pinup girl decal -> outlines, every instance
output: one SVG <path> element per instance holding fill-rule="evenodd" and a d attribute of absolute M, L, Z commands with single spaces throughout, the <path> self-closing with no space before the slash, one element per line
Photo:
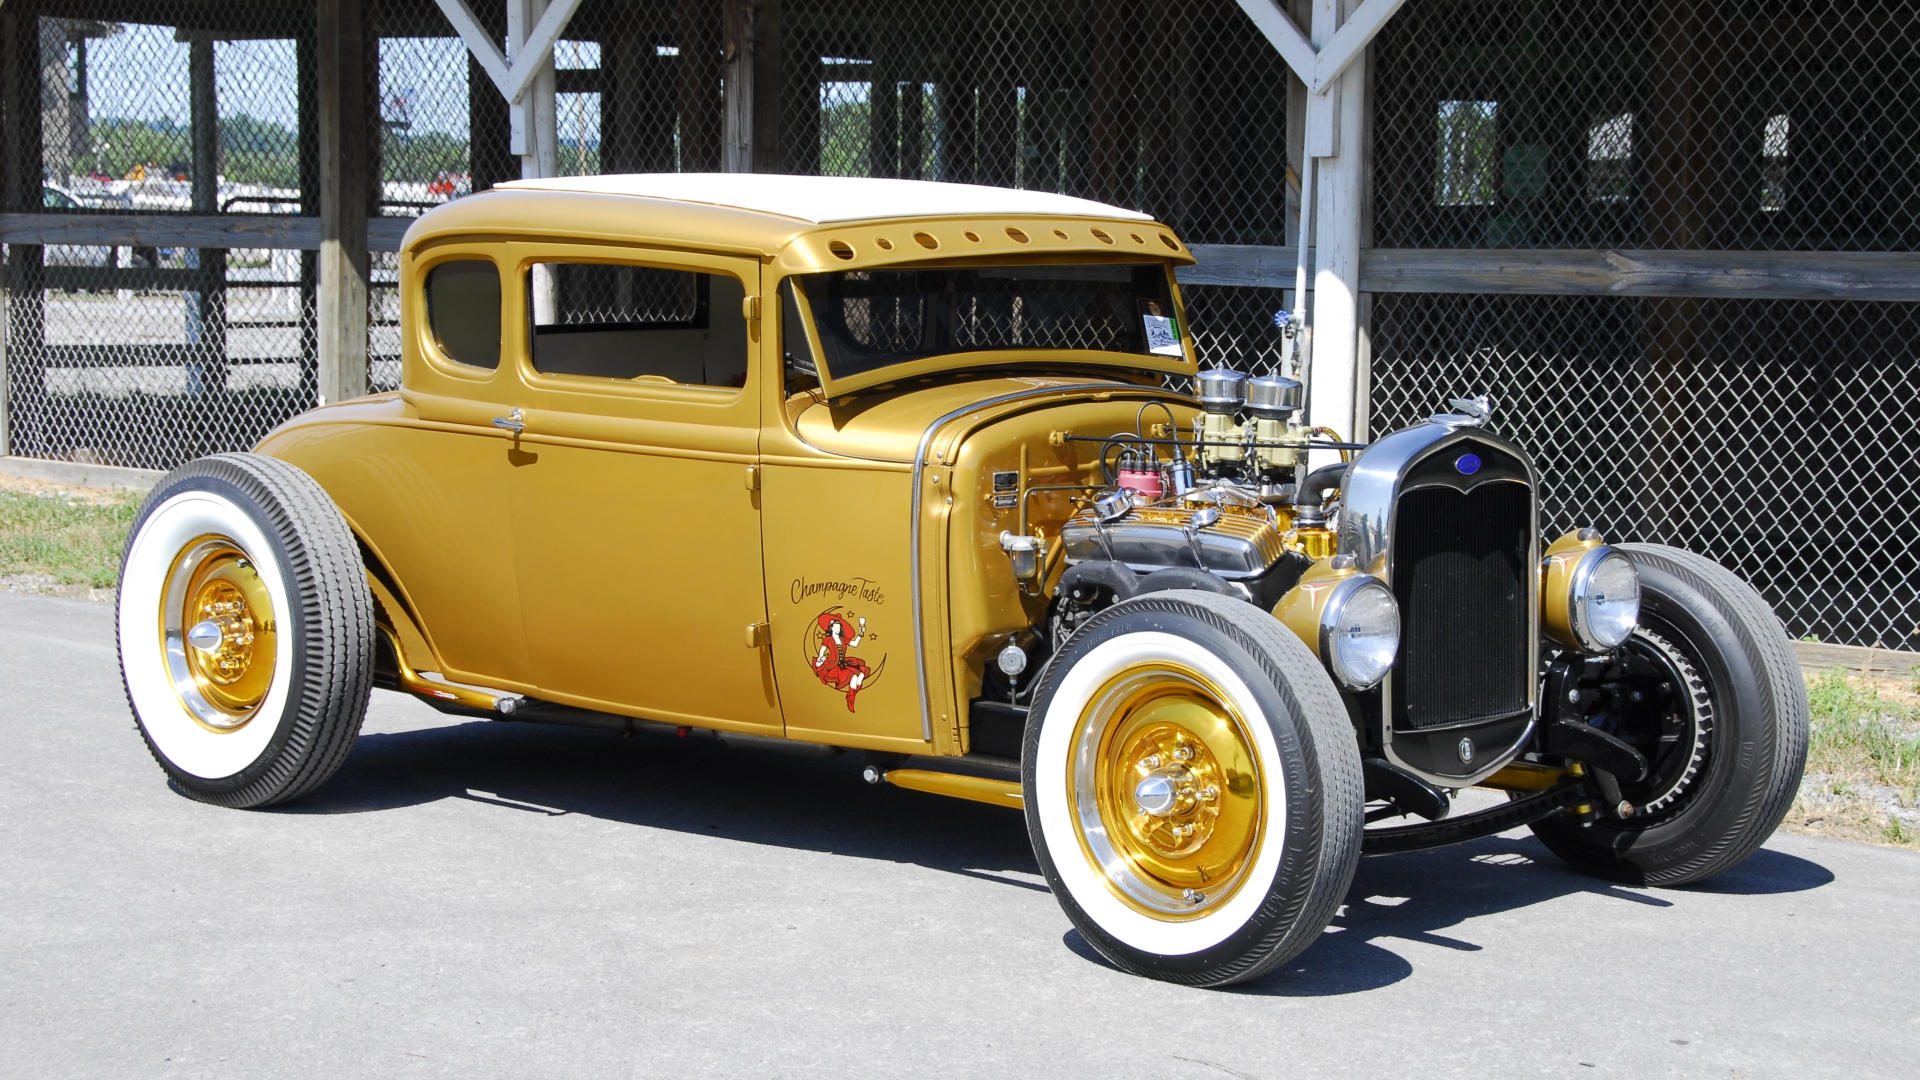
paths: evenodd
<path fill-rule="evenodd" d="M 837 606 L 817 615 L 809 636 L 812 654 L 809 662 L 816 676 L 826 686 L 845 693 L 849 712 L 855 711 L 857 694 L 878 679 L 884 667 L 884 656 L 878 667 L 871 668 L 864 660 L 851 654 L 852 649 L 859 647 L 867 632 L 865 618 L 859 618 L 856 624 L 849 621 Z"/>

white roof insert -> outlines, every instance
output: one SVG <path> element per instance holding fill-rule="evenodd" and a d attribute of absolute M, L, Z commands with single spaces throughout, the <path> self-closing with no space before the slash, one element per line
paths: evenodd
<path fill-rule="evenodd" d="M 1150 221 L 1148 215 L 1092 201 L 1052 193 L 976 185 L 898 179 L 730 173 L 653 173 L 518 180 L 495 186 L 507 189 L 564 191 L 621 195 L 717 205 L 778 215 L 816 224 L 889 217 L 1030 215 L 1099 217 L 1131 221 Z"/>

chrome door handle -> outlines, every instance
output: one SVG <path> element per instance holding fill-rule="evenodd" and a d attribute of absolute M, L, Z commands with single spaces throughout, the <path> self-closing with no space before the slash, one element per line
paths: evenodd
<path fill-rule="evenodd" d="M 511 431 L 517 434 L 522 432 L 525 428 L 524 413 L 521 408 L 514 408 L 508 416 L 502 417 L 495 417 L 491 420 L 494 426 Z"/>

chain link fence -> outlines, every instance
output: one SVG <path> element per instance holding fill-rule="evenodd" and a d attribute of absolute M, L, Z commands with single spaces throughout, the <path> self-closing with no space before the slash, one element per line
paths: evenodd
<path fill-rule="evenodd" d="M 1375 242 L 1379 247 L 1657 248 L 1666 249 L 1911 251 L 1920 235 L 1920 7 L 1890 0 L 1419 0 L 1404 7 L 1385 28 L 1374 46 Z"/>
<path fill-rule="evenodd" d="M 1373 303 L 1374 379 L 1375 430 L 1384 431 L 1419 420 L 1458 393 L 1488 392 L 1497 404 L 1492 426 L 1530 450 L 1541 476 L 1543 523 L 1549 535 L 1592 523 L 1611 540 L 1666 543 L 1703 553 L 1736 570 L 1767 597 L 1795 635 L 1831 642 L 1913 648 L 1920 625 L 1920 544 L 1910 520 L 1920 500 L 1920 428 L 1911 420 L 1920 342 L 1920 304 L 1409 294 L 1375 296 Z"/>
<path fill-rule="evenodd" d="M 313 402 L 314 303 L 310 258 L 286 249 L 213 249 L 160 243 L 152 246 L 10 245 L 6 247 L 10 454 L 163 469 L 200 454 L 245 447 Z M 268 2 L 221 12 L 215 26 L 204 4 L 141 4 L 137 23 L 81 17 L 102 6 L 27 2 L 7 5 L 5 152 L 10 163 L 4 200 L 7 211 L 103 215 L 301 214 L 314 167 L 314 148 L 300 136 L 302 112 L 312 107 L 298 75 L 312 59 L 312 9 Z"/>
<path fill-rule="evenodd" d="M 1920 233 L 1920 9 L 1879 0 L 1413 0 L 1395 15 L 1372 49 L 1370 242 L 1379 249 L 1647 249 L 1704 252 L 1912 252 Z M 1540 458 L 1549 525 L 1595 520 L 1615 536 L 1674 543 L 1718 557 L 1761 586 L 1798 636 L 1914 647 L 1920 555 L 1902 516 L 1920 486 L 1913 429 L 1898 407 L 1920 390 L 1912 306 L 1830 300 L 1380 293 L 1361 298 L 1371 351 L 1368 403 L 1374 433 L 1422 417 L 1458 392 L 1492 392 L 1499 423 Z M 1287 245 L 1299 187 L 1288 163 L 1289 73 L 1234 0 L 786 0 L 760 9 L 757 109 L 774 110 L 755 162 L 788 173 L 922 178 L 1057 191 L 1145 210 L 1196 244 Z M 236 5 L 9 0 L 6 154 L 43 167 L 7 171 L 6 210 L 93 214 L 315 214 L 314 7 L 292 0 Z M 7 249 L 11 453 L 159 468 L 211 450 L 240 448 L 316 400 L 315 258 L 300 251 L 14 245 Z M 558 173 L 722 170 L 728 138 L 729 23 L 722 0 L 584 0 L 554 50 Z M 506 104 L 431 0 L 368 0 L 371 215 L 403 218 L 520 175 Z M 1262 373 L 1278 363 L 1281 290 L 1208 284 L 1183 289 L 1202 360 Z M 368 348 L 373 389 L 397 386 L 399 342 L 393 253 L 372 253 Z M 504 2 L 471 5 L 491 38 L 506 38 Z"/>
<path fill-rule="evenodd" d="M 1608 0 L 1420 0 L 1402 8 L 1374 45 L 1374 243 L 1381 248 L 1515 248 L 1911 252 L 1920 238 L 1920 8 L 1871 0 Z M 1908 519 L 1920 499 L 1920 438 L 1909 405 L 1920 393 L 1920 308 L 1908 303 L 1594 296 L 1376 294 L 1371 301 L 1371 426 L 1378 432 L 1418 419 L 1457 393 L 1490 392 L 1496 400 L 1495 424 L 1536 454 L 1549 527 L 1595 522 L 1612 538 L 1675 544 L 1716 558 L 1757 585 L 1796 635 L 1849 644 L 1920 648 L 1920 543 Z"/>
<path fill-rule="evenodd" d="M 1126 4 L 1102 0 L 791 0 L 781 6 L 781 169 L 789 173 L 917 178 L 1036 189 L 1075 195 L 1144 211 L 1175 227 L 1189 243 L 1285 244 L 1289 189 L 1286 144 L 1289 74 L 1283 62 L 1233 0 Z"/>

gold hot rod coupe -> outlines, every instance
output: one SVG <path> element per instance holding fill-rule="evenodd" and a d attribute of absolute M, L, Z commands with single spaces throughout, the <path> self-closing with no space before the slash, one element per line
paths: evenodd
<path fill-rule="evenodd" d="M 261 807 L 306 795 L 342 765 L 376 685 L 447 711 L 499 720 L 710 731 L 729 741 L 777 739 L 864 751 L 866 780 L 1020 808 L 1050 887 L 1084 938 L 1126 971 L 1209 986 L 1260 976 L 1319 939 L 1363 855 L 1431 847 L 1528 825 L 1555 854 L 1592 875 L 1651 884 L 1693 883 L 1736 865 L 1770 836 L 1797 790 L 1808 736 L 1805 689 L 1781 625 L 1753 589 L 1708 559 L 1663 546 L 1609 545 L 1591 528 L 1542 537 L 1536 471 L 1522 448 L 1492 432 L 1485 398 L 1359 446 L 1303 421 L 1300 380 L 1197 368 L 1174 270 L 1194 258 L 1173 232 L 1142 215 L 1060 195 L 924 182 L 741 175 L 663 175 L 520 181 L 434 209 L 409 227 L 400 255 L 401 389 L 327 405 L 286 422 L 250 453 L 209 456 L 168 473 L 141 509 L 124 554 L 117 635 L 127 696 L 153 756 L 182 793 L 229 807 Z M 1507 793 L 1492 809 L 1450 813 L 1457 792 L 1474 785 Z"/>

